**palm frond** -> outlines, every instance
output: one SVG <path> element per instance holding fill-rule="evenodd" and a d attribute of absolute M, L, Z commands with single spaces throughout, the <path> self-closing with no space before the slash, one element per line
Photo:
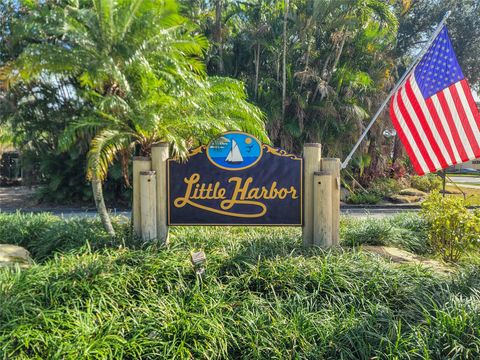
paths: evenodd
<path fill-rule="evenodd" d="M 93 175 L 100 180 L 104 180 L 108 172 L 108 167 L 110 166 L 117 155 L 124 150 L 129 148 L 131 140 L 129 136 L 125 133 L 113 130 L 103 130 L 94 137 L 91 143 L 90 149 L 87 155 L 88 169 L 87 174 L 87 178 L 91 179 Z"/>
<path fill-rule="evenodd" d="M 78 138 L 92 137 L 98 129 L 104 127 L 104 122 L 100 118 L 96 117 L 86 117 L 69 124 L 64 131 L 59 139 L 58 143 L 59 151 L 61 152 L 66 151 L 77 142 Z"/>

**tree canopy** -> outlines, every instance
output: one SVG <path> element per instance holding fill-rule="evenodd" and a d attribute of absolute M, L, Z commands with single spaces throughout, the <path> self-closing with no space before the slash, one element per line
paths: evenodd
<path fill-rule="evenodd" d="M 281 0 L 222 1 L 182 0 L 184 14 L 200 25 L 212 44 L 206 57 L 209 74 L 224 74 L 245 80 L 250 97 L 266 112 L 268 134 L 275 144 L 299 152 L 304 142 L 321 142 L 326 155 L 344 158 L 392 87 L 448 10 L 453 12 L 448 25 L 461 64 L 472 85 L 479 87 L 478 68 L 480 28 L 478 21 L 480 0 L 403 1 L 378 0 L 358 1 L 332 0 Z M 354 158 L 353 165 L 358 168 L 368 164 L 365 176 L 377 176 L 384 173 L 399 159 L 404 159 L 398 140 L 384 137 L 383 132 L 392 128 L 388 115 L 385 111 Z"/>
<path fill-rule="evenodd" d="M 148 156 L 152 145 L 161 141 L 170 142 L 174 155 L 185 157 L 192 145 L 230 129 L 239 129 L 251 132 L 266 141 L 262 113 L 258 108 L 246 101 L 246 94 L 242 82 L 227 78 L 206 76 L 201 58 L 207 47 L 207 41 L 188 20 L 179 15 L 175 1 L 140 0 L 126 1 L 91 0 L 93 1 L 29 4 L 28 15 L 15 24 L 26 43 L 19 55 L 7 64 L 10 86 L 37 86 L 41 82 L 47 87 L 67 79 L 69 93 L 55 94 L 64 101 L 76 101 L 89 110 L 80 112 L 67 122 L 57 143 L 58 151 L 64 151 L 84 138 L 90 146 L 87 156 L 87 177 L 92 181 L 94 198 L 108 232 L 113 235 L 113 228 L 109 222 L 101 190 L 101 184 L 115 158 L 120 157 L 126 180 L 128 184 L 128 159 L 133 154 Z"/>
<path fill-rule="evenodd" d="M 59 158 L 71 164 L 71 174 L 86 166 L 86 153 L 90 149 L 88 169 L 96 169 L 98 177 L 105 178 L 109 166 L 116 158 L 126 180 L 128 160 L 133 154 L 148 154 L 150 145 L 159 141 L 171 141 L 175 153 L 182 156 L 188 148 L 225 130 L 244 129 L 291 151 L 300 152 L 304 142 L 321 142 L 325 156 L 344 157 L 388 92 L 446 12 L 453 10 L 448 25 L 459 60 L 472 86 L 480 89 L 480 43 L 479 0 L 400 1 L 384 0 L 212 0 L 116 0 L 72 0 L 18 1 L 6 0 L 0 6 L 0 123 L 9 123 L 14 143 L 34 159 Z M 388 116 L 384 112 L 351 164 L 365 180 L 407 166 L 398 139 L 383 136 L 384 130 L 392 128 Z M 51 186 L 49 194 L 56 194 L 59 186 L 67 186 L 66 178 L 51 177 L 57 170 L 48 165 L 42 176 Z M 71 183 L 78 189 L 80 181 Z"/>

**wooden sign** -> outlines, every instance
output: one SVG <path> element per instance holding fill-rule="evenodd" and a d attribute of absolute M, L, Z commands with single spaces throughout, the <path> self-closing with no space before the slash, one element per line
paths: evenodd
<path fill-rule="evenodd" d="M 302 158 L 262 143 L 253 136 L 243 132 L 228 132 L 210 142 L 207 146 L 201 146 L 191 151 L 187 162 L 180 162 L 173 159 L 168 160 L 167 204 L 169 225 L 302 225 L 302 188 L 303 162 Z"/>

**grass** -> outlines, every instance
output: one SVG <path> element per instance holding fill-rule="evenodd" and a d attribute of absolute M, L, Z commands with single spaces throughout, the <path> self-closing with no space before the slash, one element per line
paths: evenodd
<path fill-rule="evenodd" d="M 461 190 L 466 194 L 465 200 L 466 198 L 466 205 L 469 206 L 479 206 L 480 204 L 480 187 L 477 189 L 464 187 L 460 186 Z M 458 191 L 458 188 L 452 185 L 447 184 L 446 189 L 449 190 L 454 190 Z M 454 196 L 463 198 L 465 196 L 462 194 L 452 194 L 447 196 Z"/>
<path fill-rule="evenodd" d="M 130 242 L 128 236 L 109 242 L 96 221 L 75 219 L 67 222 L 47 215 L 0 215 L 0 243 L 12 240 L 26 246 L 35 245 L 34 255 L 38 263 L 28 270 L 0 269 L 0 357 L 6 359 L 226 359 L 358 359 L 379 358 L 472 359 L 480 357 L 480 266 L 473 264 L 461 268 L 453 278 L 442 277 L 417 266 L 395 266 L 375 256 L 350 248 L 325 251 L 320 249 L 302 250 L 300 228 L 178 227 L 172 229 L 171 246 L 167 249 Z M 399 241 L 402 230 L 411 236 L 422 231 L 423 224 L 410 215 L 382 221 L 377 227 L 348 219 L 342 219 L 342 236 L 360 234 L 371 241 Z M 190 251 L 203 248 L 207 255 L 207 271 L 203 281 L 196 278 L 189 262 Z M 51 235 L 56 247 L 46 245 Z"/>

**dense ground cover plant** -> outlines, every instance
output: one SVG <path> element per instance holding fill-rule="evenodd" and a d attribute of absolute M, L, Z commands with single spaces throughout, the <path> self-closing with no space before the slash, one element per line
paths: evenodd
<path fill-rule="evenodd" d="M 399 192 L 403 187 L 402 182 L 396 179 L 384 177 L 382 178 L 378 178 L 370 182 L 369 183 L 367 188 L 357 189 L 351 192 L 346 199 L 347 203 L 354 204 L 377 204 L 383 199 L 387 198 Z"/>
<path fill-rule="evenodd" d="M 473 248 L 480 246 L 480 213 L 477 211 L 471 212 L 466 208 L 464 199 L 457 197 L 443 196 L 438 193 L 433 193 L 423 202 L 421 215 L 425 218 L 429 225 L 428 238 L 430 246 L 445 260 L 450 261 L 456 261 L 464 254 Z"/>
<path fill-rule="evenodd" d="M 367 192 L 359 190 L 359 191 L 350 194 L 347 199 L 347 202 L 351 204 L 377 204 L 382 198 L 378 195 L 374 193 Z"/>
<path fill-rule="evenodd" d="M 124 246 L 127 242 L 131 244 L 136 242 L 131 239 L 128 219 L 117 217 L 113 220 L 113 225 L 117 231 L 116 238 L 110 238 L 101 225 L 98 220 L 86 218 L 76 218 L 66 219 L 46 213 L 32 214 L 24 214 L 20 213 L 14 214 L 10 214 L 0 213 L 0 243 L 15 244 L 27 248 L 31 253 L 34 259 L 41 262 L 51 257 L 57 252 L 65 252 L 84 247 L 89 247 L 93 249 L 98 249 L 104 247 L 119 247 Z"/>
<path fill-rule="evenodd" d="M 377 219 L 373 218 L 363 219 L 359 219 L 352 217 L 343 217 L 341 221 L 341 234 L 342 244 L 348 246 L 371 245 L 380 245 L 395 246 L 412 252 L 418 254 L 424 255 L 431 251 L 427 242 L 427 235 L 428 225 L 425 220 L 414 213 L 405 213 L 390 217 Z"/>
<path fill-rule="evenodd" d="M 143 358 L 270 359 L 295 358 L 299 359 L 419 358 L 477 358 L 480 354 L 479 266 L 469 266 L 451 279 L 439 276 L 419 267 L 395 266 L 377 257 L 353 250 L 302 250 L 300 228 L 221 227 L 172 227 L 171 248 L 159 249 L 154 246 L 142 249 L 114 246 L 109 249 L 96 249 L 86 246 L 63 254 L 59 253 L 25 271 L 0 269 L 0 358 L 97 359 Z M 192 249 L 203 249 L 207 255 L 207 271 L 203 282 L 197 281 L 188 259 Z M 16 215 L 1 215 L 29 223 L 28 229 L 54 226 L 64 221 L 48 215 L 36 215 L 26 219 Z M 413 231 L 422 227 L 413 217 L 392 218 L 390 225 L 404 224 Z M 27 231 L 14 239 L 23 244 L 31 233 Z M 95 220 L 89 225 L 101 232 L 101 225 Z M 70 228 L 72 234 L 79 230 Z M 79 238 L 89 238 L 79 233 Z"/>

